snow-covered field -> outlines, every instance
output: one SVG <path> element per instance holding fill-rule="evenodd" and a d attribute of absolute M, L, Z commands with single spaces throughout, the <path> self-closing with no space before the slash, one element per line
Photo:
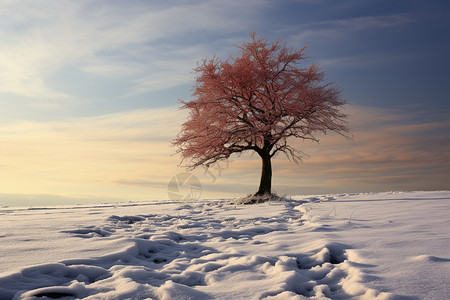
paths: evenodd
<path fill-rule="evenodd" d="M 309 196 L 295 196 L 281 201 L 245 206 L 230 205 L 230 200 L 199 201 L 195 203 L 131 203 L 125 204 L 35 208 L 0 208 L 0 299 L 43 299 L 47 298 L 120 299 L 327 299 L 448 299 L 450 292 L 450 191 Z"/>

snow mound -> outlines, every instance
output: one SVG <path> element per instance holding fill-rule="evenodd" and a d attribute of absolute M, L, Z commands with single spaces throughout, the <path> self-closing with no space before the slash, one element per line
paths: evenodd
<path fill-rule="evenodd" d="M 263 203 L 269 201 L 282 201 L 287 199 L 285 197 L 281 197 L 275 194 L 271 194 L 257 195 L 251 194 L 244 197 L 235 199 L 232 203 L 237 205 L 246 204 L 254 204 Z"/>
<path fill-rule="evenodd" d="M 448 258 L 444 258 L 428 255 L 421 255 L 413 257 L 410 259 L 414 261 L 429 262 L 444 262 L 449 263 L 450 261 L 450 259 Z"/>

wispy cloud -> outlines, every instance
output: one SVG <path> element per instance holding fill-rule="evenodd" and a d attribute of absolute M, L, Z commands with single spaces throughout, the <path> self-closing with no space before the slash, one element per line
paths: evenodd
<path fill-rule="evenodd" d="M 368 53 L 360 53 L 353 55 L 349 56 L 341 57 L 318 59 L 317 62 L 320 66 L 326 67 L 327 69 L 332 68 L 338 68 L 341 70 L 349 68 L 362 68 L 373 67 L 379 65 L 383 65 L 387 63 L 393 64 L 394 63 L 401 63 L 410 60 L 414 58 L 418 58 L 419 55 L 414 54 L 410 54 L 386 55 L 384 53 L 374 52 Z"/>
<path fill-rule="evenodd" d="M 286 161 L 280 161 L 280 171 L 284 174 L 289 174 L 300 183 L 315 183 L 330 190 L 339 191 L 347 191 L 351 188 L 355 191 L 397 189 L 444 189 L 449 187 L 447 179 L 450 175 L 450 144 L 449 140 L 450 122 L 444 119 L 436 120 L 427 120 L 422 116 L 407 110 L 403 111 L 396 110 L 362 107 L 351 107 L 349 111 L 350 117 L 350 124 L 354 137 L 354 142 L 346 141 L 335 135 L 322 137 L 320 144 L 301 143 L 297 146 L 311 156 L 303 164 L 289 168 L 290 164 Z"/>
<path fill-rule="evenodd" d="M 411 22 L 412 16 L 407 14 L 401 14 L 397 15 L 390 15 L 368 16 L 346 19 L 332 20 L 317 22 L 312 25 L 316 26 L 333 27 L 350 31 L 358 31 L 365 30 L 370 28 L 385 27 L 392 27 Z"/>
<path fill-rule="evenodd" d="M 351 33 L 359 32 L 375 28 L 389 28 L 409 23 L 413 20 L 412 16 L 407 14 L 401 14 L 399 15 L 393 15 L 367 16 L 354 18 L 322 21 L 305 24 L 298 28 L 299 33 L 292 36 L 292 40 L 304 42 L 312 38 L 341 38 Z"/>
<path fill-rule="evenodd" d="M 195 66 L 195 60 L 202 54 L 198 50 L 208 41 L 208 35 L 219 32 L 223 35 L 234 32 L 255 23 L 255 15 L 265 2 L 260 2 L 254 7 L 255 1 L 239 1 L 194 1 L 187 3 L 183 1 L 171 1 L 171 3 L 131 1 L 125 3 L 113 2 L 79 1 L 48 1 L 44 2 L 26 1 L 12 1 L 2 2 L 0 9 L 2 16 L 0 34 L 2 41 L 0 48 L 0 93 L 10 93 L 33 98 L 61 98 L 71 96 L 52 88 L 48 81 L 50 77 L 66 67 L 74 67 L 86 72 L 104 76 L 113 76 L 130 81 L 130 94 L 144 92 L 152 89 L 165 88 L 187 82 L 191 79 L 185 74 Z M 192 51 L 179 57 L 180 48 L 190 47 Z M 197 34 L 194 39 L 190 38 L 194 32 L 204 31 L 204 40 Z M 178 68 L 173 68 L 172 61 L 177 61 Z"/>

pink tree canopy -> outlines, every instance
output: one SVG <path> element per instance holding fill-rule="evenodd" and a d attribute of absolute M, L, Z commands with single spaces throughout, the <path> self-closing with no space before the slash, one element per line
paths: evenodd
<path fill-rule="evenodd" d="M 208 166 L 219 160 L 227 159 L 231 154 L 251 150 L 257 152 L 262 159 L 263 166 L 260 187 L 257 194 L 271 193 L 271 158 L 278 153 L 283 153 L 290 159 L 296 162 L 301 158 L 301 152 L 293 148 L 288 142 L 289 137 L 318 141 L 316 134 L 331 131 L 344 135 L 348 132 L 347 116 L 340 110 L 345 103 L 341 96 L 341 90 L 330 83 L 323 83 L 325 74 L 319 67 L 313 64 L 306 67 L 300 66 L 306 58 L 304 51 L 306 47 L 298 51 L 290 48 L 279 40 L 273 43 L 263 38 L 256 38 L 256 34 L 252 32 L 250 41 L 242 44 L 239 57 L 231 57 L 224 61 L 216 57 L 202 60 L 196 69 L 197 77 L 193 101 L 186 102 L 182 101 L 182 108 L 190 111 L 189 119 L 182 125 L 182 130 L 173 142 L 184 160 L 191 160 L 190 169 L 203 165 Z"/>

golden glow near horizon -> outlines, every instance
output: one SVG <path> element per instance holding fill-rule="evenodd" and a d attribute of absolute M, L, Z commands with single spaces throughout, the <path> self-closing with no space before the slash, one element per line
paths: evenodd
<path fill-rule="evenodd" d="M 1 194 L 56 195 L 63 197 L 135 200 L 148 200 L 167 199 L 167 184 L 172 177 L 185 170 L 179 167 L 179 156 L 173 154 L 175 150 L 169 143 L 176 135 L 186 117 L 185 113 L 173 108 L 140 110 L 95 117 L 74 119 L 58 122 L 16 122 L 2 126 L 0 130 Z M 319 144 L 295 141 L 299 149 L 310 155 L 299 165 L 289 162 L 282 156 L 274 158 L 274 190 L 281 194 L 327 192 L 361 191 L 368 189 L 375 191 L 394 189 L 445 189 L 450 149 L 447 141 L 437 134 L 430 136 L 428 132 L 441 128 L 448 128 L 449 124 L 434 123 L 414 124 L 407 122 L 412 116 L 402 116 L 391 111 L 364 107 L 349 107 L 350 123 L 355 137 L 352 142 L 338 135 L 323 136 Z M 200 168 L 194 172 L 204 185 L 203 197 L 230 197 L 252 192 L 256 189 L 260 174 L 260 163 L 258 155 L 244 155 L 240 157 L 232 157 L 231 162 L 214 167 L 207 172 Z"/>
<path fill-rule="evenodd" d="M 175 108 L 142 110 L 96 117 L 75 119 L 59 122 L 18 122 L 0 127 L 0 159 L 2 188 L 1 193 L 10 194 L 52 194 L 68 196 L 86 195 L 139 200 L 164 197 L 168 178 L 177 172 L 177 158 L 172 155 L 174 150 L 170 146 L 169 142 L 179 129 L 179 124 L 184 115 Z"/>

